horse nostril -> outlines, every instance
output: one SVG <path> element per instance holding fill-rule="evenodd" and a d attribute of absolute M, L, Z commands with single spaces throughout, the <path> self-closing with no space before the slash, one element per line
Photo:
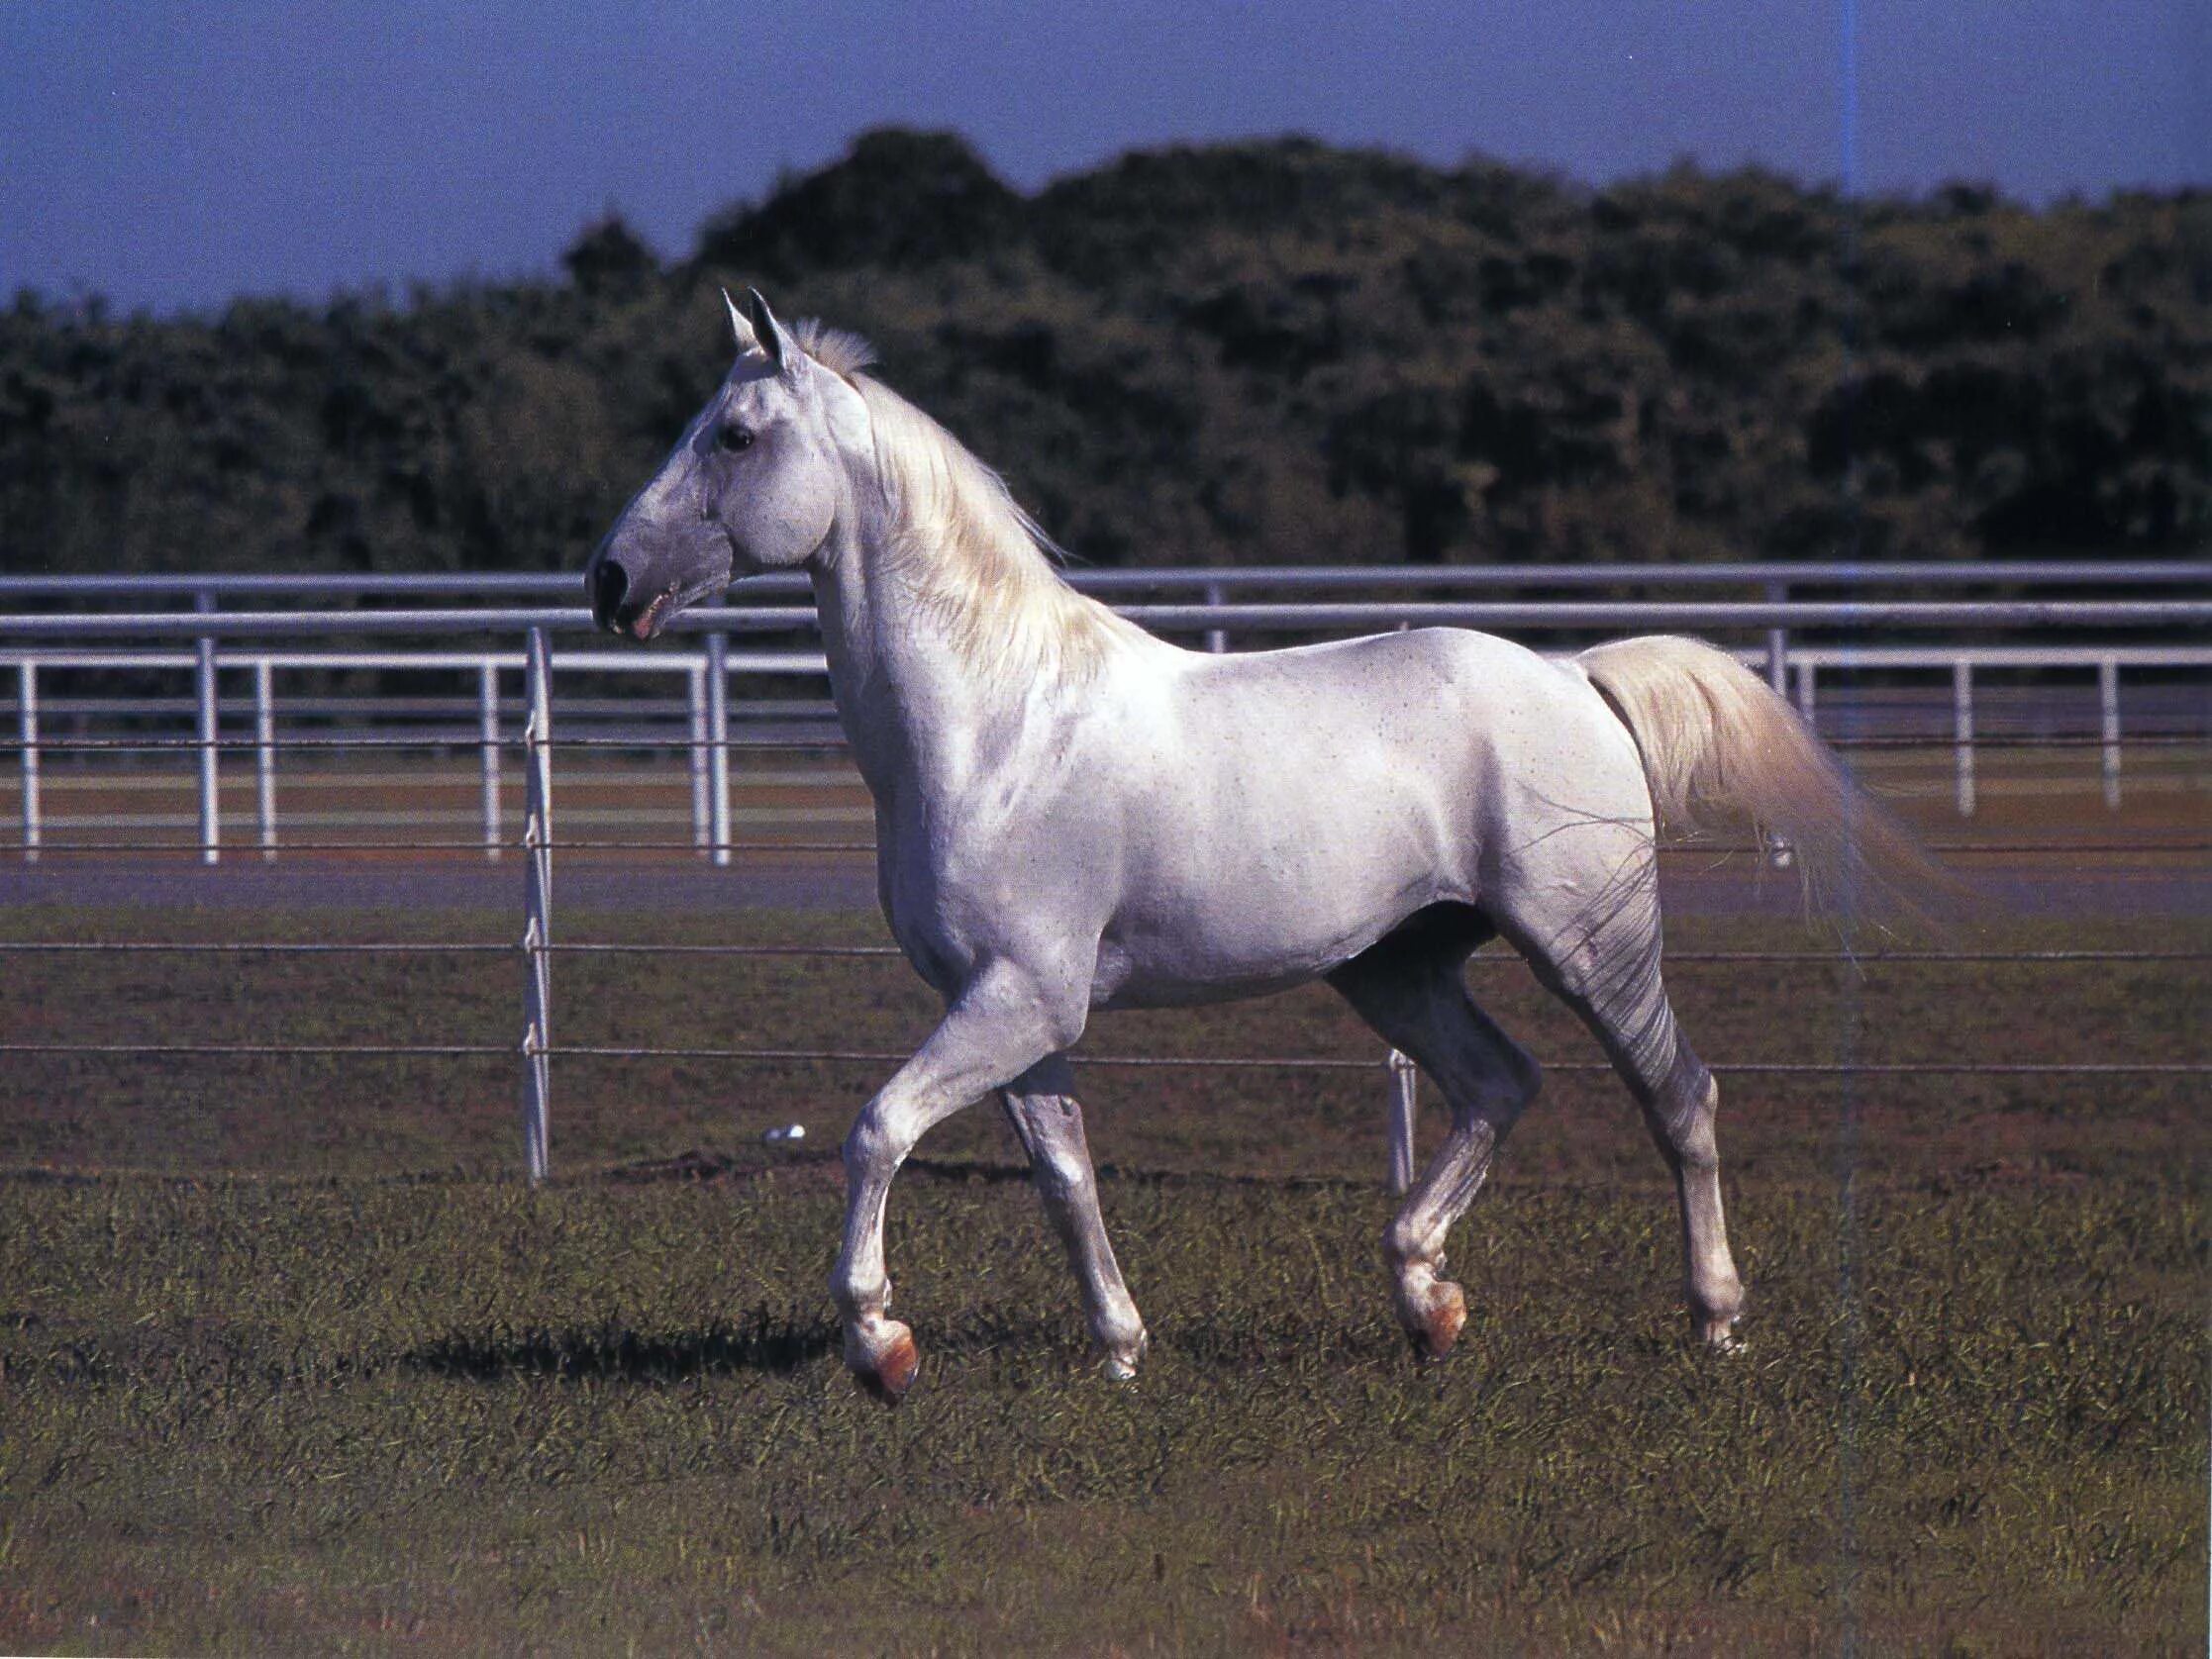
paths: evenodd
<path fill-rule="evenodd" d="M 621 565 L 609 559 L 601 562 L 593 577 L 591 598 L 595 620 L 603 626 L 614 626 L 628 586 L 627 574 Z"/>

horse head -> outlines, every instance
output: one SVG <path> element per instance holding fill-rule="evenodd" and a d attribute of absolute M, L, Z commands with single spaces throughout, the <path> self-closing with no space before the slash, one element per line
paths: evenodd
<path fill-rule="evenodd" d="M 719 594 L 737 577 L 801 565 L 827 540 L 847 488 L 842 451 L 865 439 L 867 411 L 844 378 L 824 368 L 777 320 L 758 292 L 748 289 L 744 311 L 724 294 L 739 352 L 732 369 L 683 433 L 659 470 L 629 504 L 586 564 L 583 580 L 596 623 L 610 632 L 648 640 L 687 606 Z"/>

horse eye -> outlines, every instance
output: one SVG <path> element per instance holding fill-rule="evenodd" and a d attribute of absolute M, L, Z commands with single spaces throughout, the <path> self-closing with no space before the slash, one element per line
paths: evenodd
<path fill-rule="evenodd" d="M 748 429 L 738 424 L 725 424 L 718 431 L 716 440 L 719 448 L 727 452 L 740 452 L 750 447 L 754 439 L 754 435 Z"/>

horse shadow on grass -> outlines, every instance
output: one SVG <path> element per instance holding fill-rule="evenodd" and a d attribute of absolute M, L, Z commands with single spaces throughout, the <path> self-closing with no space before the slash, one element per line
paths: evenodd
<path fill-rule="evenodd" d="M 481 1382 L 523 1378 L 609 1379 L 647 1383 L 679 1381 L 710 1375 L 743 1374 L 788 1376 L 837 1350 L 839 1333 L 827 1320 L 761 1310 L 737 1320 L 714 1322 L 694 1330 L 645 1332 L 614 1322 L 583 1326 L 456 1331 L 422 1345 L 401 1357 L 405 1368 L 425 1374 Z"/>
<path fill-rule="evenodd" d="M 616 1321 L 565 1327 L 547 1326 L 452 1332 L 401 1355 L 401 1366 L 416 1373 L 477 1382 L 496 1382 L 516 1379 L 608 1380 L 653 1384 L 723 1375 L 789 1376 L 840 1351 L 840 1330 L 831 1319 L 761 1309 L 741 1318 L 687 1330 L 646 1333 Z M 1082 1357 L 1079 1324 L 1016 1317 L 955 1317 L 931 1331 L 931 1351 L 947 1357 L 1055 1351 L 1063 1359 Z"/>

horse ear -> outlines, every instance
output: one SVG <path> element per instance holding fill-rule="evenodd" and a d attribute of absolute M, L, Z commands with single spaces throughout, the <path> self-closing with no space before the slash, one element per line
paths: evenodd
<path fill-rule="evenodd" d="M 751 324 L 733 301 L 725 287 L 721 291 L 724 300 L 738 350 L 741 354 L 756 345 L 758 342 Z"/>
<path fill-rule="evenodd" d="M 791 373 L 801 355 L 793 348 L 786 333 L 774 317 L 765 300 L 756 289 L 748 288 L 747 312 L 756 341 L 778 373 Z"/>

